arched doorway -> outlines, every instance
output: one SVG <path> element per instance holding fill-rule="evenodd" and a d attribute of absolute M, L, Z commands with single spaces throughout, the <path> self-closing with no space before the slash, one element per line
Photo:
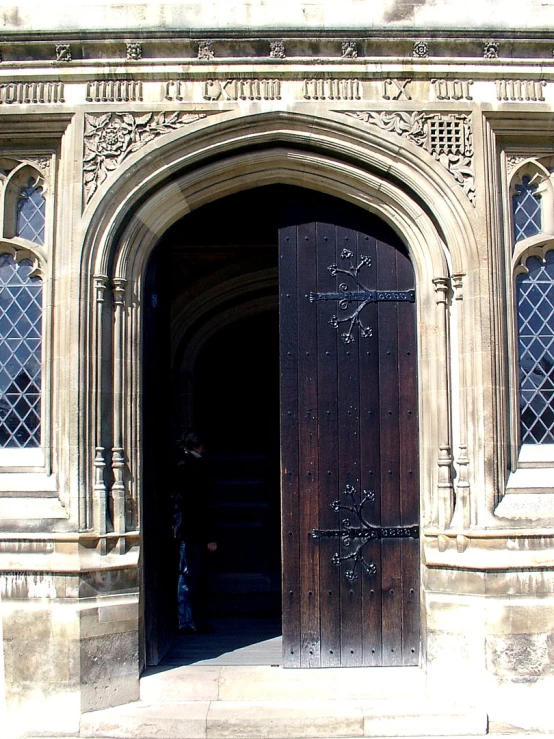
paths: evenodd
<path fill-rule="evenodd" d="M 148 271 L 145 325 L 145 444 L 149 429 L 168 429 L 151 440 L 145 459 L 145 507 L 146 619 L 149 662 L 156 663 L 168 649 L 175 634 L 175 553 L 167 543 L 171 510 L 156 497 L 160 478 L 159 470 L 171 468 L 170 450 L 185 429 L 195 428 L 207 439 L 213 483 L 209 508 L 218 542 L 218 552 L 209 558 L 204 597 L 205 612 L 216 631 L 241 628 L 236 622 L 244 620 L 244 628 L 257 630 L 249 621 L 271 620 L 263 628 L 280 634 L 279 404 L 277 237 L 277 211 L 272 219 L 263 214 L 266 195 L 249 190 L 210 204 L 181 219 L 164 235 L 152 257 Z M 165 522 L 160 529 L 160 517 L 149 510 L 164 511 Z M 148 541 L 162 541 L 161 547 L 148 549 Z M 239 225 L 236 213 L 248 214 L 246 221 Z M 152 357 L 149 345 L 156 347 Z"/>
<path fill-rule="evenodd" d="M 203 207 L 175 224 L 162 239 L 149 270 L 149 312 L 159 317 L 145 320 L 145 353 L 148 349 L 148 321 L 155 326 L 157 358 L 144 389 L 172 387 L 145 407 L 145 427 L 172 429 L 173 438 L 181 426 L 194 424 L 212 438 L 216 461 L 222 464 L 220 482 L 228 489 L 213 501 L 212 508 L 221 530 L 240 529 L 232 515 L 233 505 L 248 509 L 245 499 L 229 500 L 228 490 L 234 485 L 259 485 L 255 503 L 275 511 L 276 478 L 255 468 L 260 461 L 274 469 L 278 417 L 267 412 L 281 390 L 281 429 L 284 664 L 303 667 L 366 664 L 415 664 L 419 658 L 419 511 L 415 293 L 415 277 L 407 251 L 393 230 L 376 217 L 330 197 L 293 187 L 270 186 L 244 192 Z M 249 574 L 271 582 L 275 569 L 276 515 L 271 513 L 265 524 L 259 519 L 241 522 L 266 527 L 250 547 L 266 565 L 257 564 L 257 572 L 242 571 L 242 583 L 226 593 L 235 608 Z M 162 655 L 171 630 L 171 598 L 158 599 L 147 613 L 156 647 L 151 658 Z M 278 250 L 280 262 L 280 383 L 277 379 L 277 335 L 271 344 L 267 291 L 276 295 L 276 285 L 259 277 L 276 266 Z M 159 467 L 170 468 L 169 456 L 160 452 L 159 435 L 145 461 L 145 479 L 155 488 Z M 228 537 L 228 562 L 248 562 L 249 539 L 242 534 Z M 149 580 L 155 583 L 159 566 L 171 572 L 168 549 L 165 564 L 151 545 Z M 215 572 L 213 599 L 224 611 L 225 577 L 234 573 Z M 171 364 L 173 384 L 153 376 L 164 354 L 166 378 Z M 145 502 L 146 563 L 154 532 L 148 534 L 149 508 L 147 490 Z M 228 471 L 239 463 L 240 473 Z"/>

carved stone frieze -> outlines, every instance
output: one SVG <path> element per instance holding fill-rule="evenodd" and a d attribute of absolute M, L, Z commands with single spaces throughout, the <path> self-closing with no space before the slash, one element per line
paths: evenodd
<path fill-rule="evenodd" d="M 483 54 L 484 58 L 489 59 L 495 59 L 499 57 L 499 43 L 495 41 L 488 41 L 484 43 L 483 50 Z"/>
<path fill-rule="evenodd" d="M 270 43 L 270 57 L 277 59 L 285 59 L 286 55 L 284 41 L 282 40 L 271 40 Z"/>
<path fill-rule="evenodd" d="M 98 188 L 110 174 L 130 155 L 144 146 L 152 140 L 205 117 L 206 113 L 159 112 L 139 115 L 127 113 L 85 114 L 83 174 L 85 203 L 89 201 Z"/>
<path fill-rule="evenodd" d="M 214 59 L 215 55 L 213 48 L 213 44 L 211 40 L 203 40 L 198 42 L 198 50 L 197 59 L 205 61 Z"/>
<path fill-rule="evenodd" d="M 461 187 L 472 204 L 475 202 L 475 175 L 473 169 L 473 138 L 470 114 L 434 114 L 417 112 L 339 111 L 344 114 L 402 137 L 425 149 L 451 174 Z"/>
<path fill-rule="evenodd" d="M 56 57 L 56 61 L 61 62 L 71 62 L 72 60 L 71 45 L 66 43 L 57 44 L 55 48 Z"/>
<path fill-rule="evenodd" d="M 429 47 L 426 41 L 421 40 L 414 43 L 413 52 L 413 58 L 428 58 L 429 54 Z"/>
<path fill-rule="evenodd" d="M 129 42 L 126 46 L 126 56 L 127 60 L 132 61 L 137 61 L 142 59 L 142 44 L 138 42 Z"/>
<path fill-rule="evenodd" d="M 342 43 L 341 52 L 341 58 L 346 59 L 346 58 L 351 59 L 358 57 L 358 46 L 356 41 L 350 40 L 346 40 Z"/>

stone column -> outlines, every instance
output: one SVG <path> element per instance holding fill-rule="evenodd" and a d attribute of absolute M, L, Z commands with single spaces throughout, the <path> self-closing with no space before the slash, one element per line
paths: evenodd
<path fill-rule="evenodd" d="M 437 392 L 437 409 L 439 434 L 437 495 L 434 517 L 440 529 L 444 530 L 449 523 L 452 511 L 453 490 L 452 483 L 452 449 L 449 408 L 450 398 L 449 357 L 448 308 L 449 281 L 448 277 L 440 277 L 433 280 L 435 286 L 437 310 L 437 331 L 439 344 L 437 361 L 442 361 L 443 365 L 439 378 L 441 384 Z"/>
<path fill-rule="evenodd" d="M 96 304 L 96 312 L 95 317 L 96 325 L 95 338 L 96 358 L 94 391 L 95 397 L 94 442 L 95 446 L 93 457 L 93 476 L 94 482 L 92 507 L 90 511 L 90 502 L 87 508 L 86 527 L 95 529 L 98 534 L 105 537 L 107 530 L 107 489 L 105 479 L 105 449 L 103 445 L 102 424 L 102 405 L 103 325 L 103 316 L 105 301 L 105 292 L 108 278 L 104 275 L 98 275 L 94 277 Z M 100 542 L 101 553 L 105 554 L 106 546 L 106 541 L 104 537 Z"/>
<path fill-rule="evenodd" d="M 113 283 L 114 307 L 113 373 L 113 438 L 112 457 L 113 483 L 111 489 L 111 494 L 113 506 L 113 525 L 115 533 L 125 534 L 125 458 L 123 434 L 123 399 L 125 330 L 125 304 L 126 282 L 125 278 L 114 278 Z M 122 555 L 125 551 L 125 537 L 121 536 L 118 543 L 119 550 Z"/>

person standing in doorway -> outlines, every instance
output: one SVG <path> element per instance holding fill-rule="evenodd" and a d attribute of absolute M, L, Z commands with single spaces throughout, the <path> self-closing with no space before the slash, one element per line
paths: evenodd
<path fill-rule="evenodd" d="M 179 446 L 180 453 L 176 468 L 174 491 L 174 536 L 178 543 L 178 562 L 179 566 L 177 590 L 178 620 L 179 630 L 183 633 L 194 633 L 205 630 L 207 626 L 204 618 L 202 597 L 205 586 L 206 556 L 218 550 L 213 531 L 213 517 L 208 508 L 212 490 L 212 483 L 205 441 L 202 436 L 195 432 L 187 433 Z"/>

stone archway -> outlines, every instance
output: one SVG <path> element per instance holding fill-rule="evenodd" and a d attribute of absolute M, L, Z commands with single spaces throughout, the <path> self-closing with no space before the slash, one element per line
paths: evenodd
<path fill-rule="evenodd" d="M 443 531 L 453 515 L 452 461 L 447 300 L 451 259 L 453 268 L 470 273 L 475 267 L 475 243 L 466 209 L 445 182 L 439 166 L 414 155 L 408 146 L 403 159 L 387 136 L 353 134 L 352 129 L 329 121 L 305 121 L 303 116 L 279 115 L 254 117 L 239 128 L 235 123 L 214 125 L 212 140 L 206 133 L 201 146 L 198 137 L 183 140 L 186 151 L 197 164 L 177 174 L 185 158 L 176 136 L 165 150 L 165 160 L 173 163 L 153 173 L 151 156 L 144 158 L 148 176 L 132 192 L 125 184 L 127 195 L 105 200 L 104 221 L 100 202 L 92 212 L 84 254 L 86 267 L 83 274 L 88 336 L 110 336 L 110 350 L 88 352 L 91 375 L 89 400 L 82 407 L 87 429 L 85 459 L 94 448 L 89 472 L 96 494 L 83 503 L 94 526 L 102 530 L 109 505 L 113 511 L 114 533 L 123 552 L 128 534 L 140 531 L 141 469 L 141 307 L 145 269 L 150 254 L 161 235 L 182 215 L 222 196 L 248 188 L 275 183 L 297 185 L 339 197 L 373 213 L 392 226 L 408 248 L 418 284 L 417 311 L 419 323 L 420 474 L 423 481 L 422 524 Z M 468 313 L 459 331 L 458 353 L 465 358 L 463 348 L 467 332 Z M 250 133 L 261 147 L 254 151 L 240 151 Z M 360 163 L 345 162 L 342 156 L 348 144 Z M 461 406 L 465 407 L 467 390 L 462 376 L 459 388 Z M 427 187 L 432 205 L 423 207 L 421 196 Z M 102 396 L 111 400 L 111 409 L 96 399 Z M 113 295 L 113 310 L 104 295 Z M 215 155 L 203 165 L 201 156 Z M 162 184 L 171 169 L 174 178 Z M 319 138 L 323 142 L 319 148 L 313 143 Z"/>

